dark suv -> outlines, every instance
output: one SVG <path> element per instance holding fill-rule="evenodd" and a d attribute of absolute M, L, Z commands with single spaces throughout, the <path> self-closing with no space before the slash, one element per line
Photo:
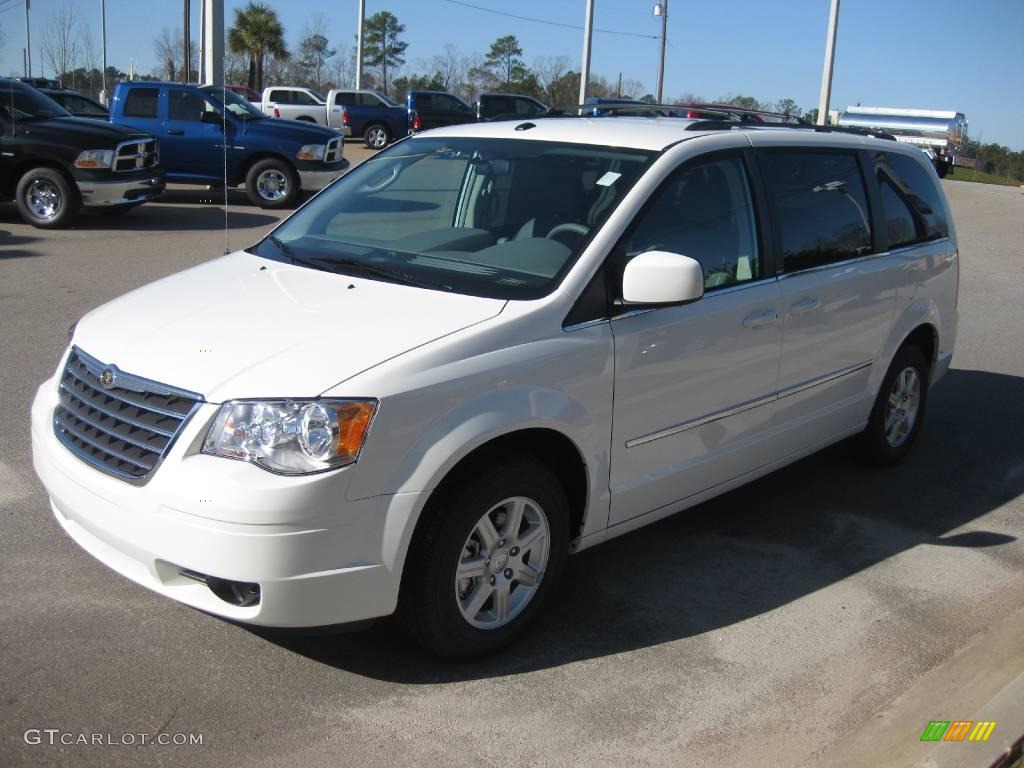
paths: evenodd
<path fill-rule="evenodd" d="M 165 188 L 164 173 L 158 165 L 158 149 L 155 139 L 148 134 L 98 121 L 73 117 L 61 106 L 32 87 L 14 80 L 0 79 L 0 200 L 14 200 L 22 219 L 36 227 L 57 227 L 70 224 L 82 206 L 118 211 L 127 210 L 159 195 Z"/>
<path fill-rule="evenodd" d="M 476 116 L 479 121 L 493 121 L 535 117 L 539 117 L 549 113 L 549 108 L 538 100 L 528 96 L 518 94 L 496 93 L 485 93 L 479 95 L 476 105 Z"/>
<path fill-rule="evenodd" d="M 455 95 L 440 91 L 409 91 L 406 103 L 408 118 L 408 128 L 410 133 L 444 126 L 475 122 L 476 114 L 470 106 Z"/>

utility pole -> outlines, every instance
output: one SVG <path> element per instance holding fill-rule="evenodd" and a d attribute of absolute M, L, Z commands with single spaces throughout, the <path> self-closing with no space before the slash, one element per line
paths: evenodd
<path fill-rule="evenodd" d="M 363 69 L 363 57 L 365 14 L 365 0 L 359 0 L 358 7 L 358 19 L 357 46 L 355 68 L 355 89 L 359 91 L 362 87 Z"/>
<path fill-rule="evenodd" d="M 30 0 L 25 0 L 25 22 L 26 44 L 26 68 L 28 77 L 32 77 L 31 41 L 30 36 L 30 22 L 29 18 L 30 14 Z"/>
<path fill-rule="evenodd" d="M 105 0 L 101 0 L 101 37 L 102 59 L 102 69 L 100 101 L 105 105 L 109 106 L 107 94 L 107 46 L 106 25 Z"/>
<path fill-rule="evenodd" d="M 668 0 L 661 0 L 660 4 L 656 4 L 654 8 L 654 14 L 660 16 L 662 23 L 657 88 L 656 100 L 658 104 L 663 103 L 663 90 L 666 48 L 668 10 L 667 11 Z"/>
<path fill-rule="evenodd" d="M 225 46 L 224 23 L 224 0 L 204 0 L 203 5 L 202 35 L 203 43 L 202 59 L 203 83 L 219 86 L 224 84 L 224 50 Z"/>
<path fill-rule="evenodd" d="M 832 82 L 840 0 L 831 0 L 831 6 L 829 18 L 829 24 L 826 42 L 822 82 L 819 101 L 817 125 L 826 125 L 827 121 Z"/>
<path fill-rule="evenodd" d="M 589 86 L 591 55 L 591 49 L 593 26 L 593 18 L 594 4 L 593 0 L 587 0 L 586 7 L 586 16 L 584 30 L 584 35 L 581 70 L 581 78 L 579 96 L 579 104 L 584 104 L 586 100 Z"/>
<path fill-rule="evenodd" d="M 183 0 L 183 45 L 184 51 L 183 82 L 188 84 L 191 80 L 190 43 L 190 0 Z"/>

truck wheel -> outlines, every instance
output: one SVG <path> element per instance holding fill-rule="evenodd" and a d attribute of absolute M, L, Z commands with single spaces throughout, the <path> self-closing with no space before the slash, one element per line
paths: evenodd
<path fill-rule="evenodd" d="M 286 161 L 271 158 L 256 162 L 248 172 L 246 178 L 246 189 L 251 202 L 260 207 L 270 209 L 279 209 L 293 204 L 298 192 L 298 181 L 294 170 Z"/>
<path fill-rule="evenodd" d="M 16 205 L 20 215 L 25 221 L 38 228 L 56 228 L 66 226 L 76 217 L 80 206 L 78 198 L 71 186 L 60 172 L 51 168 L 41 167 L 28 170 L 18 182 L 16 193 Z"/>
<path fill-rule="evenodd" d="M 390 135 L 386 126 L 379 124 L 374 124 L 367 127 L 364 134 L 364 138 L 366 146 L 373 149 L 381 149 L 387 146 L 390 141 Z"/>
<path fill-rule="evenodd" d="M 465 476 L 430 501 L 406 559 L 398 615 L 403 627 L 414 639 L 438 655 L 454 659 L 467 659 L 494 652 L 514 641 L 528 627 L 556 587 L 563 570 L 568 549 L 569 507 L 561 482 L 546 465 L 530 457 L 510 457 L 486 466 L 486 471 Z"/>

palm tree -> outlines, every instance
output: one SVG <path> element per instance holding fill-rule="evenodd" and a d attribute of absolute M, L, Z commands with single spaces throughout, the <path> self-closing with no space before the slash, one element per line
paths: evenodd
<path fill-rule="evenodd" d="M 248 86 L 258 91 L 262 91 L 264 66 L 267 54 L 279 60 L 289 56 L 284 39 L 284 29 L 275 11 L 263 3 L 250 1 L 243 9 L 235 9 L 234 25 L 229 30 L 227 39 L 229 48 L 233 53 L 249 56 Z"/>

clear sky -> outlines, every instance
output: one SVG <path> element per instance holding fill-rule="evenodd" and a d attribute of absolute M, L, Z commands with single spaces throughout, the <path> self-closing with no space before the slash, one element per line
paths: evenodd
<path fill-rule="evenodd" d="M 840 109 L 853 104 L 959 110 L 967 114 L 971 136 L 1024 151 L 1024 0 L 842 0 L 831 107 Z M 818 105 L 829 0 L 668 0 L 669 16 L 665 99 L 689 92 L 711 99 L 738 93 L 764 99 L 793 98 L 805 111 Z M 406 27 L 407 71 L 416 71 L 449 42 L 465 54 L 485 52 L 496 37 L 515 33 L 522 45 L 527 65 L 539 56 L 568 55 L 574 68 L 580 67 L 582 31 L 496 15 L 441 0 L 366 0 L 367 14 L 389 9 Z M 644 38 L 595 32 L 591 70 L 613 81 L 621 71 L 624 78 L 641 81 L 651 93 L 656 85 L 660 20 L 652 15 L 654 0 L 595 0 L 595 27 L 650 36 Z M 106 0 L 108 23 L 108 62 L 126 71 L 131 57 L 140 72 L 155 69 L 152 41 L 162 27 L 181 27 L 181 0 Z M 331 20 L 331 42 L 352 45 L 358 0 L 266 0 L 281 16 L 292 48 L 311 14 L 322 11 Z M 470 4 L 569 25 L 583 25 L 585 0 L 464 0 Z M 6 40 L 0 52 L 0 73 L 21 73 L 24 41 L 23 0 L 0 0 L 0 24 Z M 39 44 L 53 10 L 66 2 L 98 32 L 100 0 L 32 0 L 33 62 L 40 62 Z M 192 0 L 194 35 L 198 29 L 200 0 Z M 237 0 L 226 0 L 228 25 L 234 8 L 245 4 Z"/>

